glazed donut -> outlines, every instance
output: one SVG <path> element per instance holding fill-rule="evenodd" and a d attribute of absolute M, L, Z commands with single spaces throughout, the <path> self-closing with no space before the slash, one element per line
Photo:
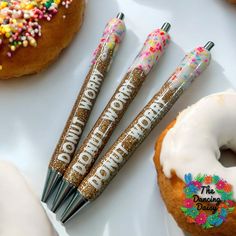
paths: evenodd
<path fill-rule="evenodd" d="M 4 161 L 0 161 L 0 187 L 1 191 L 0 198 L 0 222 L 1 220 L 0 229 L 0 236 L 25 236 L 29 235 L 36 236 L 54 236 L 58 235 L 53 228 L 40 202 L 30 188 L 23 177 L 17 169 L 13 165 L 9 163 Z"/>
<path fill-rule="evenodd" d="M 0 1 L 0 79 L 6 79 L 36 73 L 48 66 L 71 41 L 76 32 L 80 29 L 83 19 L 85 4 L 85 0 L 10 0 L 6 1 Z"/>
<path fill-rule="evenodd" d="M 158 174 L 158 182 L 160 191 L 163 199 L 169 212 L 183 230 L 195 236 L 225 236 L 236 235 L 236 214 L 234 207 L 230 208 L 229 203 L 233 206 L 236 195 L 235 192 L 230 192 L 236 188 L 236 167 L 225 168 L 218 160 L 220 159 L 220 149 L 230 149 L 236 152 L 236 111 L 235 107 L 236 101 L 236 93 L 232 91 L 227 91 L 217 94 L 213 94 L 202 99 L 198 102 L 180 113 L 176 120 L 169 124 L 157 140 L 155 152 L 154 161 Z M 212 194 L 204 198 L 201 196 L 205 194 L 204 189 L 207 186 L 214 188 Z M 193 215 L 191 215 L 188 206 L 182 207 L 187 202 L 191 203 L 190 209 L 194 208 Z M 211 207 L 216 206 L 215 210 L 211 212 L 207 210 L 203 211 L 206 205 Z M 213 201 L 214 194 L 218 194 L 219 201 L 219 205 Z M 219 195 L 218 192 L 226 195 L 231 197 L 223 199 L 223 195 Z M 190 186 L 194 188 L 193 193 L 189 192 Z M 197 181 L 193 181 L 192 177 L 196 177 Z M 210 213 L 215 217 L 213 221 L 213 216 L 209 217 Z M 218 218 L 223 214 L 225 214 L 223 218 Z M 199 206 L 199 211 L 195 211 Z M 191 177 L 190 181 L 187 177 Z M 200 183 L 200 187 L 196 183 Z M 189 214 L 187 218 L 185 214 Z"/>

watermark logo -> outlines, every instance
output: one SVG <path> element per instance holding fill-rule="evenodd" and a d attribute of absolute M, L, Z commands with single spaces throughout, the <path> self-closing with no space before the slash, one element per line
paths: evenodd
<path fill-rule="evenodd" d="M 188 223 L 194 223 L 200 226 L 205 229 L 208 229 L 214 227 L 218 227 L 224 222 L 225 222 L 228 214 L 234 211 L 235 202 L 233 199 L 233 195 L 232 186 L 226 181 L 222 179 L 216 175 L 211 176 L 209 175 L 202 175 L 200 174 L 194 178 L 193 178 L 192 174 L 185 174 L 185 185 L 183 190 L 184 196 L 183 206 L 181 207 L 181 211 L 185 214 Z"/>

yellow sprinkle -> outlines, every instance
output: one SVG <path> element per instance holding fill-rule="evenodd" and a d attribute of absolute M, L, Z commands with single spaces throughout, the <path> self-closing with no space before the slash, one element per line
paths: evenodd
<path fill-rule="evenodd" d="M 3 1 L 5 2 L 1 1 L 0 5 L 0 9 L 2 9 L 6 7 L 7 6 L 7 2 Z"/>
<path fill-rule="evenodd" d="M 3 68 L 2 64 L 1 66 L 0 64 L 0 70 L 4 69 Z"/>
<path fill-rule="evenodd" d="M 8 39 L 11 35 L 8 31 L 5 35 Z"/>
<path fill-rule="evenodd" d="M 26 47 L 28 46 L 28 41 L 26 40 L 23 41 L 23 46 Z"/>
<path fill-rule="evenodd" d="M 10 27 L 7 25 L 2 25 L 2 28 L 6 33 L 11 31 Z"/>
<path fill-rule="evenodd" d="M 31 39 L 30 41 L 30 45 L 36 47 L 37 45 L 37 43 L 35 39 Z"/>
<path fill-rule="evenodd" d="M 155 44 L 154 40 L 150 40 L 149 42 L 150 46 L 155 46 Z"/>
<path fill-rule="evenodd" d="M 110 42 L 106 44 L 108 45 L 107 46 L 111 49 L 113 49 L 114 45 L 115 44 Z"/>
<path fill-rule="evenodd" d="M 33 8 L 33 4 L 28 4 L 27 6 L 26 4 L 26 9 L 29 10 Z"/>
<path fill-rule="evenodd" d="M 15 51 L 16 49 L 17 48 L 13 45 L 9 48 L 11 48 L 11 51 Z"/>

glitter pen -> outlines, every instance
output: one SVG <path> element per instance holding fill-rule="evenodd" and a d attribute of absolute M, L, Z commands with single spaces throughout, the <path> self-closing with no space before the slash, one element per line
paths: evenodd
<path fill-rule="evenodd" d="M 192 81 L 202 73 L 209 65 L 211 58 L 210 50 L 215 44 L 209 41 L 204 47 L 198 47 L 188 54 L 185 57 L 175 71 L 144 108 L 134 120 L 111 147 L 108 151 L 91 170 L 89 174 L 84 178 L 66 209 L 62 215 L 61 221 L 64 223 L 72 217 L 85 206 L 96 199 L 104 190 L 111 181 L 118 173 L 123 166 L 152 130 L 161 120 L 167 113 L 185 90 L 188 88 Z"/>
<path fill-rule="evenodd" d="M 86 77 L 67 122 L 50 161 L 42 198 L 42 202 L 46 202 L 49 197 L 55 189 L 67 168 L 72 160 L 86 124 L 90 115 L 92 109 L 95 103 L 100 90 L 107 73 L 112 63 L 115 54 L 124 36 L 125 30 L 124 17 L 124 13 L 119 13 L 116 18 L 111 19 L 106 26 L 99 44 L 94 54 L 90 69 Z"/>
<path fill-rule="evenodd" d="M 156 29 L 148 35 L 143 47 L 135 59 L 132 65 L 128 70 L 123 79 L 103 111 L 92 129 L 76 154 L 66 171 L 64 175 L 52 206 L 52 211 L 55 212 L 59 207 L 79 185 L 86 175 L 87 175 L 108 141 L 117 125 L 123 116 L 128 107 L 137 94 L 146 78 L 155 64 L 158 62 L 170 41 L 170 37 L 168 32 L 171 27 L 169 23 L 164 23 L 161 29 Z"/>

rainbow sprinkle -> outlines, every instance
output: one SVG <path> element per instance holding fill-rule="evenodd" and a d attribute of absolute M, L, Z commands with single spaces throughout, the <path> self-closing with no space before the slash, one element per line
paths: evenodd
<path fill-rule="evenodd" d="M 210 52 L 206 49 L 203 47 L 198 47 L 186 55 L 182 61 L 180 65 L 172 75 L 170 79 L 171 79 L 171 83 L 170 88 L 174 89 L 178 88 L 182 83 L 186 88 L 190 85 L 192 80 L 201 74 L 208 66 L 210 62 L 211 56 Z"/>
<path fill-rule="evenodd" d="M 138 68 L 144 71 L 145 74 L 147 75 L 153 67 L 154 65 L 159 59 L 164 52 L 164 50 L 170 42 L 170 38 L 169 34 L 161 29 L 156 29 L 148 35 L 148 36 L 141 51 L 136 58 L 136 59 L 132 66 L 130 67 L 129 71 L 134 70 L 132 69 Z"/>
<path fill-rule="evenodd" d="M 114 18 L 109 21 L 104 30 L 102 37 L 98 46 L 95 51 L 94 50 L 92 64 L 95 64 L 97 60 L 97 56 L 100 51 L 101 49 L 102 51 L 102 58 L 106 59 L 108 55 L 109 50 L 114 50 L 114 54 L 116 53 L 117 49 L 123 38 L 126 30 L 125 25 L 123 21 L 117 18 Z"/>
<path fill-rule="evenodd" d="M 7 56 L 11 57 L 13 52 L 18 48 L 23 46 L 24 47 L 30 46 L 37 47 L 37 39 L 42 35 L 41 29 L 40 20 L 50 21 L 54 15 L 58 12 L 58 7 L 61 3 L 67 9 L 72 1 L 72 0 L 54 0 L 0 0 L 0 45 L 6 42 L 9 47 L 9 51 L 7 52 Z"/>

